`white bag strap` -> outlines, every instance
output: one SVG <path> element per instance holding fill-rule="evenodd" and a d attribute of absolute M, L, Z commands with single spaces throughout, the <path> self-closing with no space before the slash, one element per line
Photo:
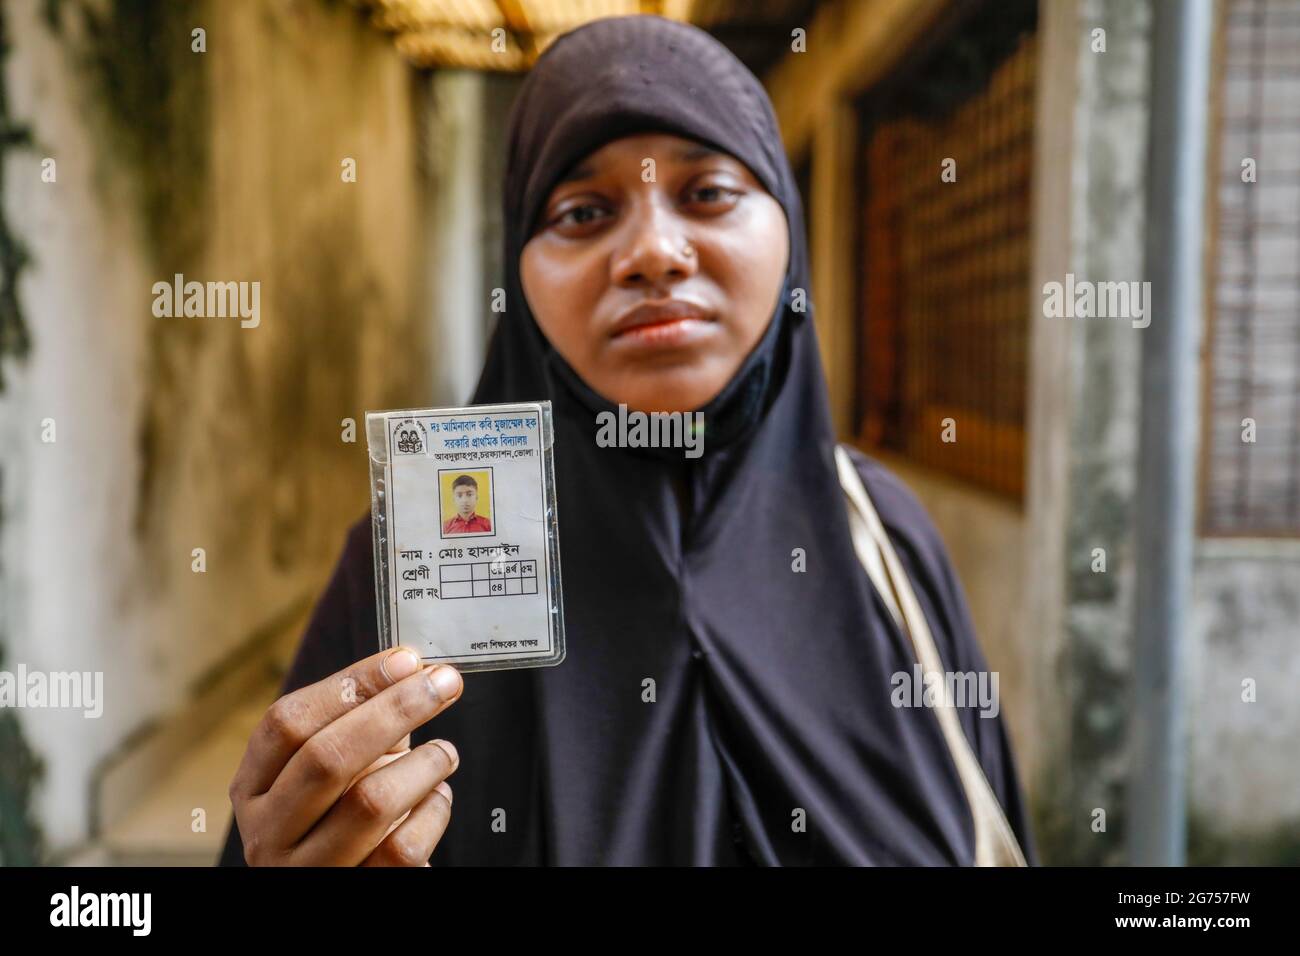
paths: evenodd
<path fill-rule="evenodd" d="M 837 444 L 836 457 L 839 477 L 849 503 L 849 522 L 855 549 L 873 584 L 903 632 L 909 636 L 924 674 L 937 673 L 940 679 L 935 682 L 941 701 L 934 709 L 955 764 L 973 816 L 975 827 L 975 866 L 1027 866 L 1019 844 L 964 732 L 943 676 L 943 664 L 922 610 L 898 557 L 847 451 Z"/>

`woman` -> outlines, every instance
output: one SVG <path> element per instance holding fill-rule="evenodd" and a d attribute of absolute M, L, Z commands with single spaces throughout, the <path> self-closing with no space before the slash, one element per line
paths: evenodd
<path fill-rule="evenodd" d="M 559 667 L 461 675 L 448 667 L 422 669 L 403 650 L 378 655 L 369 519 L 356 525 L 276 704 L 255 733 L 230 791 L 237 815 L 222 862 L 386 864 L 970 864 L 975 858 L 975 826 L 953 751 L 932 709 L 894 706 L 895 674 L 912 675 L 916 654 L 855 552 L 814 335 L 802 210 L 769 100 L 754 76 L 704 31 L 654 16 L 596 20 L 557 39 L 527 77 L 511 115 L 505 194 L 507 300 L 473 402 L 553 401 L 568 656 Z M 984 671 L 961 592 L 937 534 L 915 498 L 883 468 L 856 452 L 852 462 L 880 514 L 948 671 Z M 703 412 L 703 455 L 688 459 L 680 449 L 597 447 L 597 415 L 623 403 L 633 410 Z M 960 727 L 1027 856 L 1033 849 L 1002 721 L 960 709 Z"/>

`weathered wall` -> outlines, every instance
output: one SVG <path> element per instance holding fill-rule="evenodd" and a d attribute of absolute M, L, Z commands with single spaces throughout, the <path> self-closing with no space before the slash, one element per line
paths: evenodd
<path fill-rule="evenodd" d="M 1031 394 L 1031 495 L 1026 543 L 1027 566 L 1043 572 L 1027 606 L 1027 626 L 1041 637 L 1043 733 L 1051 754 L 1036 805 L 1040 835 L 1051 860 L 1076 863 L 1123 863 L 1127 858 L 1126 789 L 1131 771 L 1134 542 L 1142 333 L 1123 321 L 1038 319 L 1036 323 Z M 1193 605 L 1185 641 L 1188 654 L 1189 861 L 1200 864 L 1300 861 L 1300 766 L 1294 741 L 1300 732 L 1300 699 L 1291 691 L 1300 675 L 1295 623 L 1300 606 L 1300 549 L 1292 542 L 1199 540 L 1192 587 Z M 1042 4 L 1045 26 L 1060 42 L 1044 44 L 1043 58 L 1054 70 L 1043 78 L 1058 108 L 1046 110 L 1038 166 L 1048 192 L 1038 205 L 1039 221 L 1069 223 L 1064 236 L 1039 229 L 1039 281 L 1075 276 L 1110 281 L 1142 278 L 1151 4 L 1112 0 L 1064 0 Z M 1258 700 L 1242 701 L 1242 679 L 1256 680 Z M 1094 548 L 1105 548 L 1107 572 L 1093 570 Z M 1094 52 L 1092 30 L 1105 29 L 1106 52 Z M 1105 832 L 1093 830 L 1095 810 L 1106 810 Z"/>
<path fill-rule="evenodd" d="M 177 708 L 205 674 L 237 653 L 242 641 L 314 598 L 338 553 L 344 528 L 368 508 L 363 427 L 352 444 L 343 441 L 341 421 L 428 395 L 428 343 L 419 320 L 420 183 L 415 166 L 412 72 L 351 5 L 313 0 L 264 0 L 254 3 L 61 1 L 51 24 L 41 0 L 17 0 L 5 9 L 14 49 L 5 67 L 12 112 L 32 125 L 37 147 L 5 158 L 5 213 L 34 256 L 19 290 L 33 341 L 29 358 L 5 363 L 11 386 L 3 397 L 3 607 L 6 666 L 104 672 L 106 705 L 98 721 L 65 711 L 20 711 L 24 735 L 47 766 L 39 792 L 40 821 L 53 851 L 78 843 L 88 832 L 93 771 L 134 733 Z M 260 325 L 243 329 L 236 318 L 155 318 L 151 286 L 176 272 L 192 279 L 261 282 Z M 40 159 L 57 160 L 57 183 L 40 182 Z M 40 422 L 56 419 L 57 441 L 42 444 Z M 194 27 L 206 29 L 206 53 L 190 51 Z M 340 163 L 355 158 L 358 182 L 343 182 Z M 192 571 L 194 548 L 206 550 L 206 574 Z"/>
<path fill-rule="evenodd" d="M 1188 856 L 1192 862 L 1297 864 L 1300 860 L 1300 741 L 1300 645 L 1297 641 L 1300 612 L 1300 543 L 1292 540 L 1201 540 L 1198 545 L 1193 590 L 1189 699 L 1190 752 L 1189 781 L 1191 837 Z M 1252 701 L 1243 696 L 1246 679 L 1254 682 Z"/>
<path fill-rule="evenodd" d="M 1141 331 L 1125 320 L 1051 318 L 1042 315 L 1042 298 L 1036 295 L 1032 334 L 1029 490 L 1027 501 L 1026 567 L 1035 569 L 1035 586 L 1025 603 L 1025 628 L 1038 637 L 1038 695 L 1045 757 L 1034 803 L 1038 834 L 1049 862 L 1113 864 L 1126 860 L 1125 817 L 1133 630 L 1134 522 Z M 1073 275 L 1092 281 L 1133 281 L 1142 279 L 1150 4 L 1113 0 L 1070 0 L 1040 5 L 1042 75 L 1036 167 L 1037 238 L 1034 288 Z M 1105 50 L 1094 49 L 1097 29 L 1104 30 Z"/>

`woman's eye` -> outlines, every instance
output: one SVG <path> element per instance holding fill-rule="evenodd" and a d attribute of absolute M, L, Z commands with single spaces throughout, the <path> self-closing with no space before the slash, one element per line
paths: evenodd
<path fill-rule="evenodd" d="M 689 190 L 687 194 L 688 203 L 716 207 L 731 205 L 741 195 L 740 191 L 723 185 L 705 185 Z"/>
<path fill-rule="evenodd" d="M 553 225 L 563 227 L 582 227 L 598 220 L 605 215 L 606 211 L 599 206 L 592 204 L 583 204 L 571 207 L 558 214 L 552 221 Z"/>

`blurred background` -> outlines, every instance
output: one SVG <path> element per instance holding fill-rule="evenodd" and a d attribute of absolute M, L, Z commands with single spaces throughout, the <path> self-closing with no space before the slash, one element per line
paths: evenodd
<path fill-rule="evenodd" d="M 596 16 L 647 12 L 692 21 L 728 45 L 768 86 L 807 205 L 822 351 L 839 432 L 891 466 L 923 499 L 951 550 L 1001 696 L 1045 862 L 1096 865 L 1129 863 L 1151 823 L 1174 820 L 1179 863 L 1300 863 L 1300 0 L 1219 0 L 1211 5 L 1212 43 L 1189 64 L 1206 88 L 1204 129 L 1182 129 L 1151 80 L 1160 42 L 1152 0 L 4 0 L 0 27 L 0 670 L 103 672 L 104 712 L 93 720 L 76 710 L 0 708 L 0 863 L 210 864 L 230 819 L 226 786 L 341 549 L 345 528 L 369 509 L 364 410 L 463 403 L 476 380 L 501 280 L 499 196 L 507 112 L 524 73 L 557 34 Z M 1165 341 L 1128 321 L 1046 317 L 1044 283 L 1147 279 L 1151 198 L 1175 171 L 1150 165 L 1153 127 L 1174 138 L 1193 173 L 1197 263 L 1172 279 L 1199 294 L 1186 361 L 1197 398 L 1144 425 L 1144 348 Z M 1184 597 L 1170 634 L 1142 635 L 1138 602 L 1164 533 L 1138 489 L 1155 481 L 1140 438 L 1164 427 L 1191 437 L 1162 465 L 1192 488 Z M 260 282 L 260 322 L 155 316 L 153 283 L 185 279 Z M 1171 790 L 1148 787 L 1150 700 L 1171 708 Z M 1156 687 L 1136 659 L 1165 639 L 1181 663 Z M 958 422 L 957 442 L 939 438 L 947 418 Z"/>

